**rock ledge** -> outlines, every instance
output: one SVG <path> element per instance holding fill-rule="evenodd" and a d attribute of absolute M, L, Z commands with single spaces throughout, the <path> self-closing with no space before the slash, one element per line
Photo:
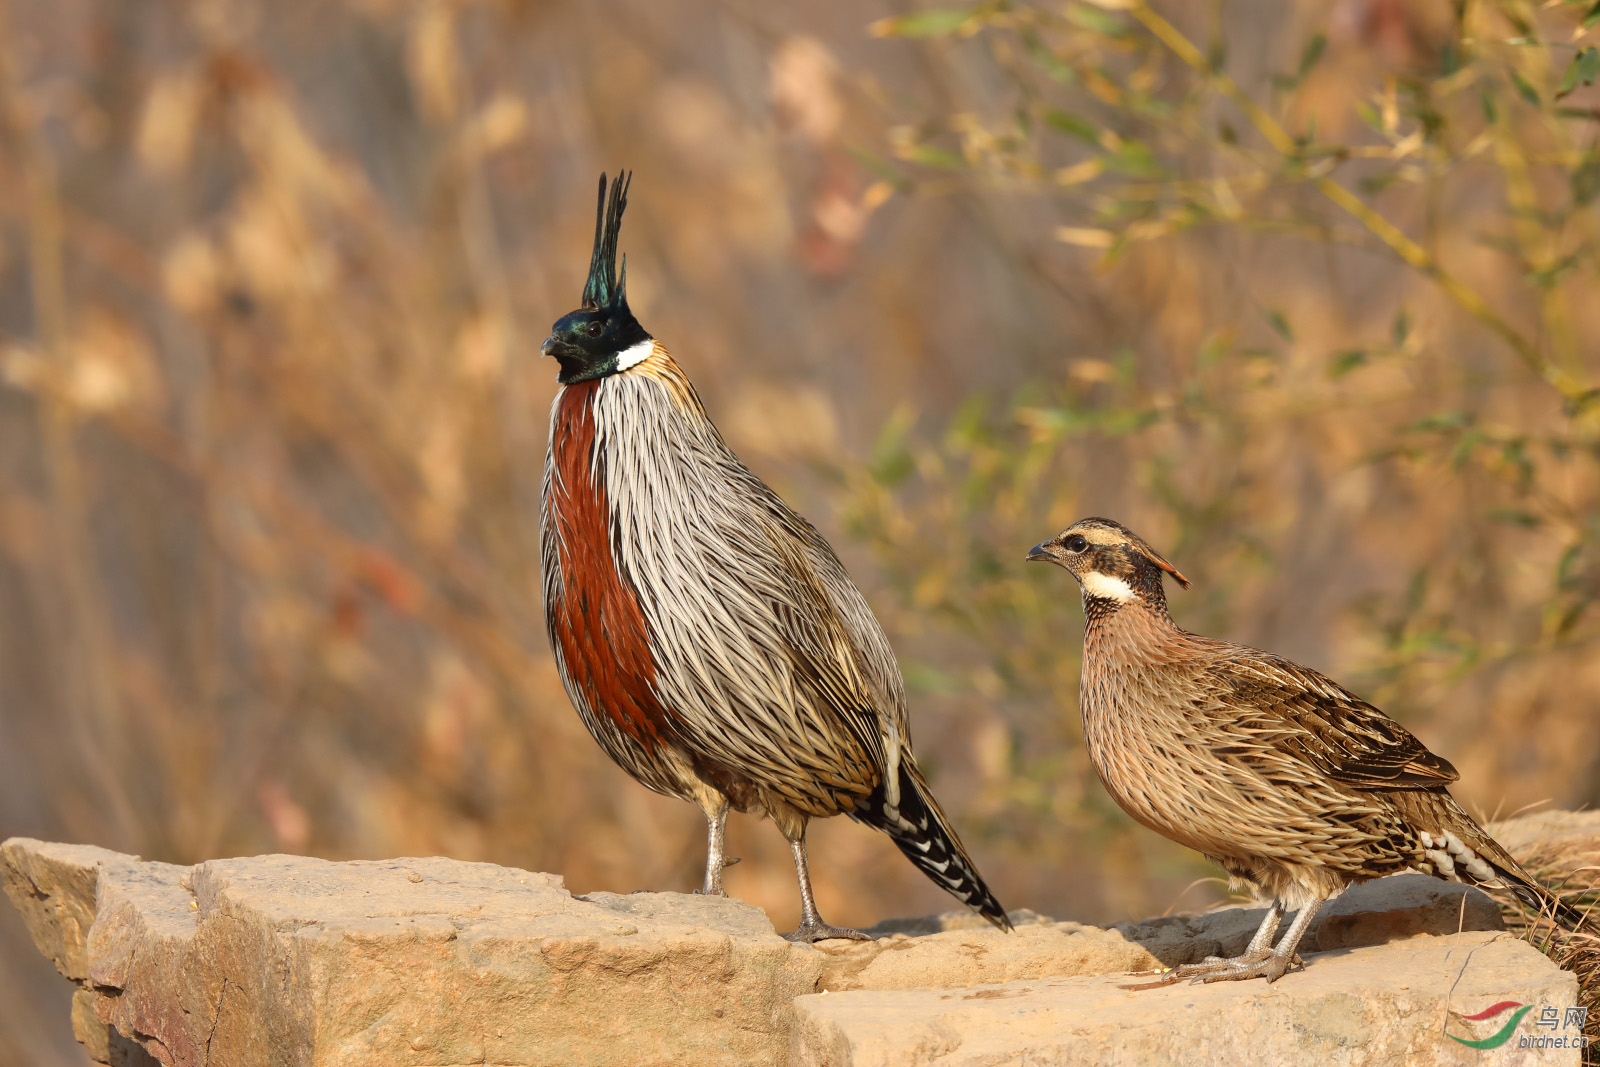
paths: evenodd
<path fill-rule="evenodd" d="M 1262 913 L 1238 908 L 1101 928 L 1016 912 L 1017 932 L 1004 936 L 966 913 L 884 923 L 875 942 L 795 946 L 778 937 L 762 911 L 737 901 L 668 893 L 571 895 L 559 876 L 438 858 L 336 863 L 289 855 L 217 860 L 184 869 L 90 847 L 13 839 L 0 846 L 0 879 L 39 947 L 76 986 L 73 1029 L 95 1061 L 120 1067 L 283 1064 L 323 1067 L 576 1064 L 982 1064 L 1282 1062 L 1449 1064 L 1486 1060 L 1445 1035 L 1482 1036 L 1455 1017 L 1504 999 L 1562 1007 L 1575 1003 L 1576 981 L 1529 946 L 1502 932 L 1498 911 L 1487 896 L 1420 876 L 1400 876 L 1354 889 L 1329 909 L 1305 943 L 1325 950 L 1281 982 L 1126 992 L 1125 973 L 1241 950 Z M 1576 1053 L 1524 1049 L 1541 1064 L 1577 1063 Z"/>

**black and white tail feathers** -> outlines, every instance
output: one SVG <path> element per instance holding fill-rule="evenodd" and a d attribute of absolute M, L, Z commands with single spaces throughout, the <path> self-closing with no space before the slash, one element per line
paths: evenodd
<path fill-rule="evenodd" d="M 899 813 L 889 808 L 884 788 L 881 784 L 852 813 L 853 818 L 888 834 L 904 855 L 938 885 L 979 912 L 983 917 L 1004 931 L 1013 928 L 1002 906 L 984 882 L 912 758 L 906 753 L 899 762 Z"/>
<path fill-rule="evenodd" d="M 1560 899 L 1558 895 L 1520 870 L 1509 870 L 1499 864 L 1491 863 L 1492 868 L 1502 884 L 1526 906 L 1553 921 L 1555 925 L 1569 932 L 1577 932 L 1585 923 L 1587 918 L 1584 912 Z"/>

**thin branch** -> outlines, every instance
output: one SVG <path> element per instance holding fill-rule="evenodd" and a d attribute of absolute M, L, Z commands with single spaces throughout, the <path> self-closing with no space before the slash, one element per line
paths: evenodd
<path fill-rule="evenodd" d="M 1501 338 L 1530 369 L 1562 394 L 1566 400 L 1576 402 L 1586 398 L 1590 390 L 1545 357 L 1535 344 L 1493 310 L 1481 295 L 1444 269 L 1433 256 L 1372 207 L 1328 175 L 1312 179 L 1312 183 L 1325 197 L 1355 218 L 1410 266 L 1433 280 L 1459 306 Z M 1298 160 L 1304 153 L 1294 138 L 1227 75 L 1214 69 L 1204 54 L 1183 34 L 1141 0 L 1128 6 L 1129 12 L 1181 60 L 1237 106 L 1274 150 L 1288 160 Z"/>

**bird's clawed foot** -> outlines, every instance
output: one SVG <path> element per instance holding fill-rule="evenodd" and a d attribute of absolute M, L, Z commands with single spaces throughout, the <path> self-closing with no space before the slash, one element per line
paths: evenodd
<path fill-rule="evenodd" d="M 1261 977 L 1271 983 L 1293 970 L 1303 969 L 1305 965 L 1298 953 L 1283 955 L 1274 952 L 1247 953 L 1235 958 L 1208 957 L 1200 963 L 1177 967 L 1178 978 L 1207 983 L 1251 979 Z"/>
<path fill-rule="evenodd" d="M 1206 983 L 1264 978 L 1271 984 L 1292 970 L 1303 969 L 1305 965 L 1298 953 L 1280 955 L 1274 952 L 1262 950 L 1243 954 L 1237 957 L 1227 958 L 1212 956 L 1198 963 L 1181 965 L 1163 972 L 1155 981 L 1123 987 L 1132 991 L 1164 987 L 1183 981 Z"/>
<path fill-rule="evenodd" d="M 860 941 L 872 941 L 871 935 L 853 929 L 836 927 L 819 920 L 811 922 L 803 922 L 793 931 L 782 936 L 788 941 L 803 944 L 812 944 L 822 940 L 841 939 Z"/>
<path fill-rule="evenodd" d="M 840 939 L 870 941 L 872 937 L 860 931 L 832 926 L 822 921 L 816 905 L 810 877 L 804 835 L 804 818 L 797 815 L 799 832 L 784 831 L 789 836 L 795 863 L 801 898 L 801 923 L 795 930 L 784 936 L 786 940 L 796 943 L 809 944 L 831 939 Z"/>

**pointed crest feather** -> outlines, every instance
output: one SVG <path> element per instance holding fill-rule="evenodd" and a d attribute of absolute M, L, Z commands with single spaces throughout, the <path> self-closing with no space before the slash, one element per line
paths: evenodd
<path fill-rule="evenodd" d="M 599 180 L 595 236 L 590 268 L 582 299 L 582 307 L 589 309 L 615 308 L 626 305 L 625 285 L 626 269 L 624 260 L 620 276 L 617 267 L 617 253 L 622 216 L 627 204 L 627 194 L 632 172 L 620 172 L 615 182 L 611 184 L 609 200 L 607 194 L 607 178 L 603 173 Z"/>
<path fill-rule="evenodd" d="M 1191 583 L 1177 568 L 1153 550 L 1146 547 L 1145 554 L 1157 567 L 1169 574 L 1185 589 L 1189 588 Z"/>

